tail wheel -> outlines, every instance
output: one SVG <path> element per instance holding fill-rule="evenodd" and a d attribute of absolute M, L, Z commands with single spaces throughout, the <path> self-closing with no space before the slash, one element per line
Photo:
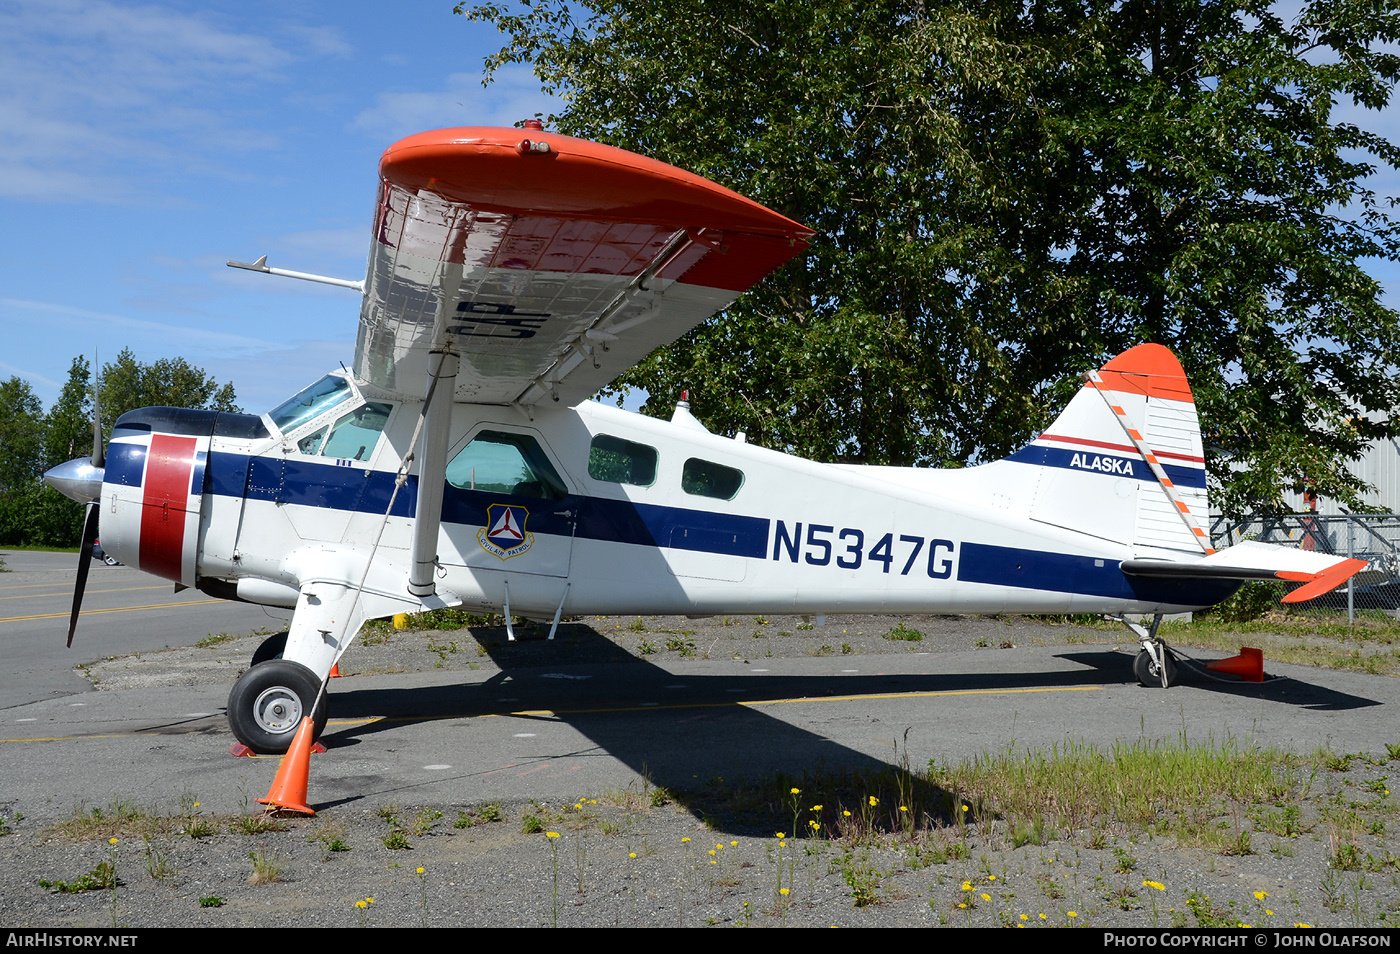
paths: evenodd
<path fill-rule="evenodd" d="M 328 718 L 328 700 L 319 680 L 311 670 L 301 664 L 281 659 L 274 659 L 251 667 L 235 684 L 228 699 L 227 714 L 232 732 L 239 741 L 259 754 L 278 754 L 287 751 L 303 718 L 309 714 L 313 720 L 313 739 L 320 737 Z"/>
<path fill-rule="evenodd" d="M 1134 674 L 1142 685 L 1146 687 L 1158 688 L 1162 686 L 1161 670 L 1146 649 L 1140 651 L 1134 662 Z M 1163 646 L 1160 650 L 1166 672 L 1168 686 L 1176 685 L 1178 677 L 1177 666 L 1170 650 Z"/>

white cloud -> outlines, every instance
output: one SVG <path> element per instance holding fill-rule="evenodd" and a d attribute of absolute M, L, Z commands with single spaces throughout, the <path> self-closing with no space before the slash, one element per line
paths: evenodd
<path fill-rule="evenodd" d="M 493 81 L 487 88 L 481 85 L 482 73 L 455 73 L 448 76 L 441 91 L 384 92 L 378 95 L 373 106 L 361 112 L 352 123 L 352 128 L 387 143 L 424 130 L 462 126 L 511 126 L 518 121 L 559 110 L 561 101 L 544 93 L 529 66 L 510 64 L 497 70 Z"/>
<path fill-rule="evenodd" d="M 42 322 L 47 334 L 56 335 L 68 331 L 79 343 L 111 337 L 114 327 L 153 336 L 163 347 L 177 351 L 184 349 L 196 353 L 221 352 L 231 354 L 247 354 L 270 350 L 279 345 L 260 339 L 227 333 L 203 327 L 186 327 L 44 302 L 0 297 L 0 308 L 8 312 L 7 320 L 18 322 Z"/>
<path fill-rule="evenodd" d="M 339 54 L 345 49 L 334 30 L 284 27 L 295 54 L 270 38 L 228 27 L 218 13 L 192 13 L 155 4 L 123 4 L 100 0 L 12 0 L 0 8 L 0 195 L 34 201 L 127 202 L 152 199 L 148 189 L 160 187 L 161 171 L 178 172 L 221 164 L 229 153 L 268 149 L 277 139 L 257 129 L 257 91 L 282 78 L 301 56 Z"/>

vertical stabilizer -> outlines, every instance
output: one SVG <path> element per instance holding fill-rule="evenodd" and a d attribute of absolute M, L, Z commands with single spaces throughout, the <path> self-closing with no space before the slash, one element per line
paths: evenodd
<path fill-rule="evenodd" d="M 1139 547 L 1211 553 L 1206 522 L 1208 507 L 1203 450 L 1196 408 L 1186 376 L 1178 360 L 1165 346 L 1144 343 L 1112 359 L 1101 369 L 1088 375 L 1085 385 L 1051 427 L 1009 460 L 1039 467 L 1030 519 Z"/>

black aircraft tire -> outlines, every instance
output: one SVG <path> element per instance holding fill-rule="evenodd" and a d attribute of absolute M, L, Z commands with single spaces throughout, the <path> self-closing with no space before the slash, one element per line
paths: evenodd
<path fill-rule="evenodd" d="M 1134 674 L 1143 687 L 1160 688 L 1162 683 L 1160 675 L 1149 654 L 1146 650 L 1141 650 L 1134 662 Z M 1170 651 L 1163 646 L 1162 651 L 1167 677 L 1167 683 L 1169 687 L 1176 684 L 1178 676 L 1176 663 Z"/>
<path fill-rule="evenodd" d="M 284 653 L 289 632 L 281 632 L 268 637 L 262 642 L 251 658 L 250 667 L 275 659 L 281 659 Z"/>
<path fill-rule="evenodd" d="M 252 667 L 234 684 L 228 700 L 227 711 L 230 728 L 239 741 L 258 754 L 280 754 L 288 750 L 303 717 L 308 711 L 308 701 L 316 696 L 321 687 L 320 680 L 305 665 L 276 658 Z M 328 719 L 328 701 L 325 693 L 321 691 L 313 714 L 313 741 L 320 736 Z"/>

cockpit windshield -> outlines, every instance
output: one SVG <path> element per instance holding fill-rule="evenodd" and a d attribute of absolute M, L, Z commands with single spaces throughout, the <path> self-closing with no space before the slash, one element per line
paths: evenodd
<path fill-rule="evenodd" d="M 334 375 L 327 375 L 271 411 L 269 415 L 276 426 L 285 434 L 352 396 L 349 383 L 345 378 Z"/>

